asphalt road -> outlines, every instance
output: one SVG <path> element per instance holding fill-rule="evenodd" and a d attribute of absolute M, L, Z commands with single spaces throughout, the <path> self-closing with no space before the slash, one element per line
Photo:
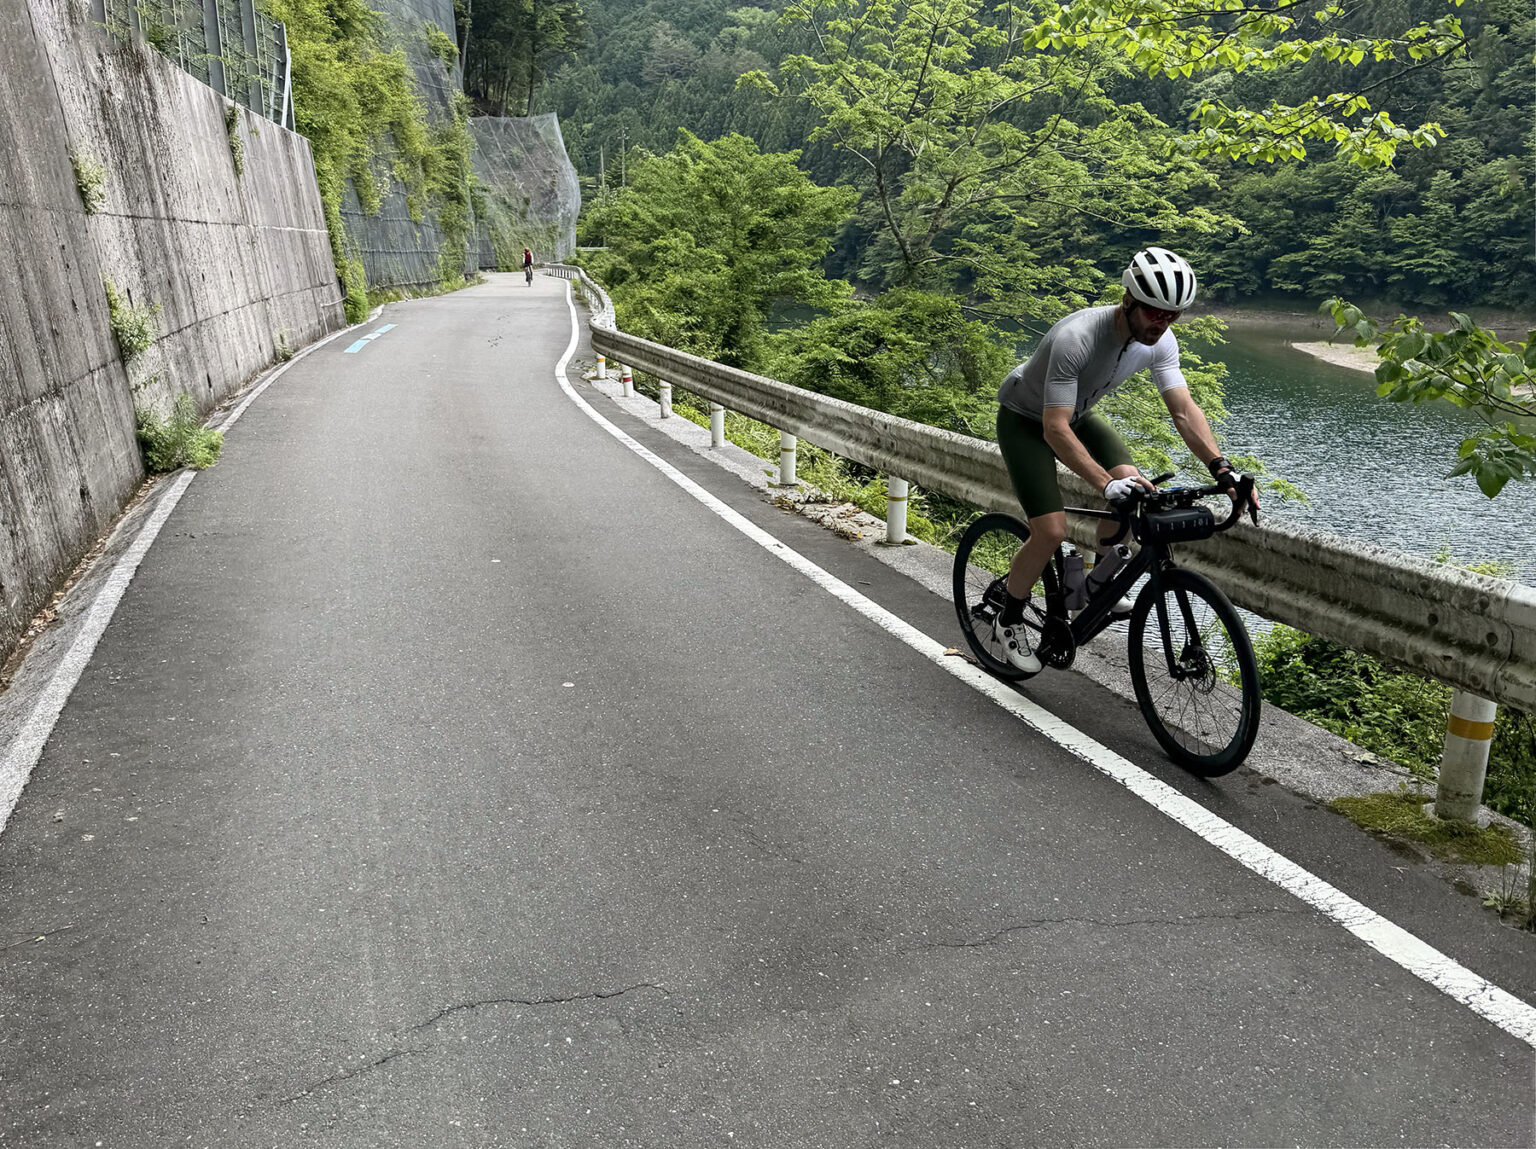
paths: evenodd
<path fill-rule="evenodd" d="M 148 554 L 71 698 L 0 841 L 0 1144 L 27 1146 L 1000 1146 L 1086 1144 L 1521 1145 L 1533 1140 L 1533 1051 L 1145 804 L 766 553 L 605 432 L 559 389 L 553 370 L 571 335 L 563 281 L 509 277 L 446 297 L 393 305 L 368 329 L 397 325 L 352 354 L 347 334 L 296 363 L 240 418 L 217 465 L 193 481 Z M 1030 696 L 1529 1003 L 1536 1000 L 1534 945 L 1328 814 L 1254 779 L 1199 783 L 1166 764 L 1130 706 L 1063 674 L 1031 685 Z M 957 641 L 948 605 L 608 405 L 611 419 L 756 522 L 941 642 Z"/>

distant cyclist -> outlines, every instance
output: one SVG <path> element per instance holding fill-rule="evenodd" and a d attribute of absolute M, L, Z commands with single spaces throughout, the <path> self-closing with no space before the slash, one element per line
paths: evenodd
<path fill-rule="evenodd" d="M 522 267 L 527 281 L 531 286 L 534 262 L 532 254 L 530 249 L 525 247 L 523 254 Z"/>
<path fill-rule="evenodd" d="M 1031 630 L 1022 625 L 1032 588 L 1068 533 L 1056 471 L 1057 459 L 1114 502 L 1141 488 L 1153 489 L 1133 463 L 1128 447 L 1106 419 L 1090 410 L 1101 398 L 1147 367 L 1179 433 L 1191 451 L 1208 466 L 1217 483 L 1234 491 L 1239 477 L 1229 460 L 1222 456 L 1205 415 L 1192 398 L 1181 368 L 1177 341 L 1169 327 L 1196 298 L 1197 278 L 1186 260 L 1165 248 L 1151 247 L 1135 254 L 1122 276 L 1124 293 L 1120 304 L 1081 309 L 1054 323 L 1030 358 L 1008 374 L 1000 388 L 997 438 L 1014 488 L 1028 519 L 1029 537 L 1012 562 L 1006 585 L 1007 605 L 994 624 L 995 635 L 1011 664 L 1024 672 L 1039 672 L 1042 663 L 1030 646 Z M 1132 602 L 1122 598 L 1111 613 L 1129 614 Z M 1101 538 L 1111 536 L 1118 526 L 1110 520 L 1101 529 Z"/>

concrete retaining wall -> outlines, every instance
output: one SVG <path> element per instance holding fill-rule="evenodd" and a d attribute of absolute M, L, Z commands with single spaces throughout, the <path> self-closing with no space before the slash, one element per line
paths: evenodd
<path fill-rule="evenodd" d="M 0 268 L 0 653 L 10 650 L 35 612 L 109 524 L 144 475 L 134 434 L 134 403 L 166 409 L 184 391 L 206 412 L 273 362 L 280 342 L 295 349 L 342 325 L 342 309 L 307 141 L 241 110 L 244 175 L 235 172 L 221 97 L 143 45 L 121 43 L 90 23 L 85 4 L 65 0 L 0 0 L 0 236 L 7 251 Z M 125 370 L 111 333 L 102 279 L 107 278 L 136 306 L 159 303 L 159 339 Z M 103 206 L 86 215 L 71 158 L 85 156 L 106 168 Z"/>

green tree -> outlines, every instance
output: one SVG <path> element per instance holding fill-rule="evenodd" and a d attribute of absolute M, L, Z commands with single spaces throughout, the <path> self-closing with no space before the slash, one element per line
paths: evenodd
<path fill-rule="evenodd" d="M 830 142 L 854 161 L 865 196 L 860 212 L 859 277 L 878 284 L 953 285 L 980 309 L 1009 318 L 1052 316 L 1097 294 L 1096 265 L 1152 238 L 1183 246 L 1201 234 L 1240 232 L 1241 224 L 1211 196 L 1215 170 L 1194 159 L 1239 159 L 1252 163 L 1299 160 L 1324 147 L 1362 170 L 1390 165 L 1401 145 L 1428 146 L 1444 134 L 1432 121 L 1405 128 L 1372 104 L 1378 92 L 1458 57 L 1467 41 L 1458 18 L 1446 15 L 1379 35 L 1353 29 L 1351 13 L 1332 3 L 1305 10 L 1285 0 L 1260 5 L 1227 0 L 1082 0 L 1064 5 L 1020 6 L 1005 0 L 791 0 L 783 16 L 813 47 L 784 57 L 775 80 L 762 72 L 744 79 L 764 91 L 801 98 L 816 114 L 812 140 Z M 1343 90 L 1278 99 L 1282 80 L 1273 78 L 1255 101 L 1238 81 L 1249 75 L 1297 78 L 1313 63 L 1355 81 Z M 1169 84 L 1198 85 L 1196 101 L 1182 105 L 1170 97 Z M 1175 114 L 1186 123 L 1172 128 L 1157 112 Z M 1363 249 L 1353 265 L 1364 268 L 1375 252 Z"/>
<path fill-rule="evenodd" d="M 611 290 L 626 330 L 736 366 L 760 370 L 768 353 L 767 320 L 774 305 L 832 307 L 848 297 L 847 284 L 827 279 L 820 268 L 835 229 L 846 217 L 854 200 L 851 191 L 818 187 L 796 166 L 797 154 L 763 154 L 752 140 L 733 133 L 710 144 L 683 130 L 671 152 L 647 158 L 630 168 L 628 187 L 594 212 L 589 226 L 602 235 L 608 248 L 593 263 Z"/>
<path fill-rule="evenodd" d="M 1013 349 L 990 325 L 965 318 L 957 296 L 898 287 L 873 301 L 850 304 L 786 333 L 778 342 L 771 373 L 788 383 L 861 405 L 970 435 L 989 438 L 995 433 L 997 383 L 1014 363 Z"/>
<path fill-rule="evenodd" d="M 693 75 L 699 65 L 701 54 L 698 48 L 669 24 L 664 21 L 656 26 L 651 39 L 650 48 L 642 73 L 643 78 L 648 82 L 655 83 L 669 79 L 685 79 Z"/>
<path fill-rule="evenodd" d="M 761 72 L 742 79 L 763 91 L 802 99 L 816 114 L 812 140 L 829 142 L 851 160 L 864 196 L 859 225 L 868 237 L 859 277 L 879 284 L 960 288 L 975 311 L 1018 322 L 1082 305 L 1097 295 L 1102 276 L 1072 243 L 1072 234 L 1086 219 L 1153 232 L 1181 227 L 1197 230 L 1215 225 L 1211 213 L 1195 208 L 1181 211 L 1180 193 L 1211 178 L 1191 161 L 1169 156 L 1163 125 L 1138 105 L 1119 105 L 1107 96 L 1102 81 L 1126 70 L 1119 57 L 1090 45 L 1070 54 L 1052 55 L 1030 50 L 1021 11 L 994 0 L 793 0 L 784 19 L 807 26 L 815 50 L 786 57 L 777 83 Z M 1055 252 L 1040 243 L 1042 236 L 1066 238 Z"/>
<path fill-rule="evenodd" d="M 1334 297 L 1322 306 L 1332 314 L 1340 332 L 1349 331 L 1359 346 L 1375 346 L 1382 362 L 1376 370 L 1378 394 L 1394 402 L 1445 401 L 1476 413 L 1485 424 L 1457 446 L 1458 461 L 1447 477 L 1471 475 L 1488 498 L 1496 497 L 1510 481 L 1536 479 L 1536 435 L 1531 431 L 1536 414 L 1536 329 L 1528 333 L 1525 343 L 1505 343 L 1464 314 L 1451 313 L 1453 328 L 1446 332 L 1430 332 L 1418 318 L 1401 316 L 1384 329 L 1347 301 Z"/>
<path fill-rule="evenodd" d="M 536 91 L 552 68 L 573 57 L 586 43 L 587 21 L 579 0 L 479 0 L 471 7 L 471 26 L 465 61 L 465 86 L 481 111 L 494 115 L 533 115 Z"/>
<path fill-rule="evenodd" d="M 1468 38 L 1458 18 L 1450 13 L 1376 34 L 1361 29 L 1350 6 L 1330 0 L 1309 6 L 1284 0 L 1077 0 L 1039 11 L 1024 39 L 1031 48 L 1066 53 L 1108 47 L 1140 74 L 1172 78 L 1281 72 L 1317 61 L 1357 69 L 1368 63 L 1388 67 L 1384 75 L 1362 71 L 1353 87 L 1292 99 L 1272 98 L 1262 108 L 1218 96 L 1202 98 L 1192 111 L 1193 128 L 1180 141 L 1181 150 L 1197 156 L 1221 156 L 1250 163 L 1306 159 L 1308 143 L 1333 147 L 1340 156 L 1367 168 L 1391 165 L 1400 145 L 1427 146 L 1445 134 L 1433 121 L 1410 128 L 1397 124 L 1389 113 L 1373 107 L 1371 93 L 1392 86 L 1410 73 L 1454 59 L 1464 52 Z"/>

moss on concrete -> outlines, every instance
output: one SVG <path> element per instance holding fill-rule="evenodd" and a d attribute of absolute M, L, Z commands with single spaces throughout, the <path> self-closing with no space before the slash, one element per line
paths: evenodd
<path fill-rule="evenodd" d="M 1475 825 L 1439 820 L 1422 811 L 1428 796 L 1415 791 L 1401 790 L 1355 797 L 1342 797 L 1330 803 L 1330 808 L 1347 816 L 1361 827 L 1394 841 L 1410 843 L 1422 847 L 1441 861 L 1482 865 L 1514 865 L 1522 860 L 1522 846 L 1507 829 L 1501 826 L 1482 828 Z"/>

